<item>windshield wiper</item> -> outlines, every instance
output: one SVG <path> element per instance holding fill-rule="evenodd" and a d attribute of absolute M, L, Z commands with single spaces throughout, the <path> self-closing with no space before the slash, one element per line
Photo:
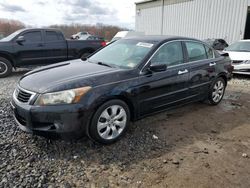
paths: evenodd
<path fill-rule="evenodd" d="M 114 68 L 110 65 L 102 62 L 99 62 L 96 64 L 106 66 L 112 68 Z"/>

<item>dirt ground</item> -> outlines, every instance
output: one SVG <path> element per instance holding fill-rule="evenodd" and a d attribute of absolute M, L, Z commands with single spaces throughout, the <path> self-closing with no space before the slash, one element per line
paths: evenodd
<path fill-rule="evenodd" d="M 206 188 L 225 187 L 250 187 L 250 77 L 235 78 L 229 82 L 224 99 L 220 105 L 212 106 L 202 103 L 191 104 L 177 109 L 152 116 L 131 124 L 129 131 L 121 141 L 109 146 L 97 146 L 86 138 L 74 142 L 56 141 L 49 141 L 43 138 L 25 134 L 17 129 L 12 117 L 7 95 L 13 91 L 16 80 L 21 76 L 17 74 L 10 79 L 0 80 L 1 87 L 0 100 L 0 187 L 85 187 L 186 187 L 202 187 Z"/>
<path fill-rule="evenodd" d="M 250 88 L 240 84 L 234 80 L 228 86 L 225 98 L 221 104 L 217 106 L 209 106 L 205 104 L 195 104 L 178 109 L 170 113 L 165 113 L 143 120 L 145 124 L 153 124 L 157 130 L 159 139 L 166 140 L 170 148 L 164 152 L 151 159 L 144 159 L 140 162 L 141 166 L 145 165 L 146 169 L 142 171 L 132 168 L 128 173 L 133 176 L 143 180 L 143 186 L 162 187 L 250 187 L 250 117 Z M 151 167 L 156 170 L 151 171 L 146 171 L 147 167 Z"/>

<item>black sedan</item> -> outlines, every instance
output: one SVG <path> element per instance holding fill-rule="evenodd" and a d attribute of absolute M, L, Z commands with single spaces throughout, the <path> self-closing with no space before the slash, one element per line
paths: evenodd
<path fill-rule="evenodd" d="M 134 121 L 154 113 L 193 102 L 207 100 L 213 105 L 217 105 L 222 100 L 228 79 L 230 79 L 233 68 L 230 60 L 225 54 L 221 56 L 204 42 L 195 39 L 165 36 L 144 36 L 119 40 L 100 50 L 84 61 L 78 60 L 64 62 L 37 69 L 28 73 L 21 78 L 13 95 L 12 104 L 17 124 L 24 131 L 44 136 L 58 136 L 62 138 L 75 138 L 86 134 L 94 141 L 105 144 L 109 144 L 118 140 L 126 131 L 130 121 Z"/>

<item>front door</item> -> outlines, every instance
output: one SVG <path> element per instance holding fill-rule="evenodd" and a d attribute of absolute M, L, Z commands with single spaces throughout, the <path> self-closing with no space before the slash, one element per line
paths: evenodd
<path fill-rule="evenodd" d="M 23 36 L 24 40 L 24 41 L 20 43 L 14 42 L 14 49 L 16 53 L 17 61 L 17 66 L 22 65 L 20 66 L 27 65 L 35 65 L 42 64 L 42 63 L 44 59 L 44 43 L 42 37 L 42 32 L 40 31 L 27 31 L 29 32 L 22 33 L 17 37 Z"/>
<path fill-rule="evenodd" d="M 184 63 L 183 47 L 182 42 L 174 41 L 175 42 L 170 42 L 163 45 L 159 49 L 155 54 L 150 61 L 151 65 L 158 64 L 167 64 L 167 70 L 162 72 L 149 72 L 144 75 L 139 76 L 141 86 L 139 90 L 138 100 L 140 109 L 140 116 L 141 116 L 159 111 L 184 103 L 189 97 L 188 87 L 189 71 L 188 65 Z"/>

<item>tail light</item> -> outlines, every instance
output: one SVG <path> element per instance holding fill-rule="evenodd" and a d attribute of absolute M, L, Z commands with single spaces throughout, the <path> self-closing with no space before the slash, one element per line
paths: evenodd
<path fill-rule="evenodd" d="M 102 48 L 103 47 L 106 46 L 106 42 L 104 41 L 102 42 L 101 43 Z"/>

